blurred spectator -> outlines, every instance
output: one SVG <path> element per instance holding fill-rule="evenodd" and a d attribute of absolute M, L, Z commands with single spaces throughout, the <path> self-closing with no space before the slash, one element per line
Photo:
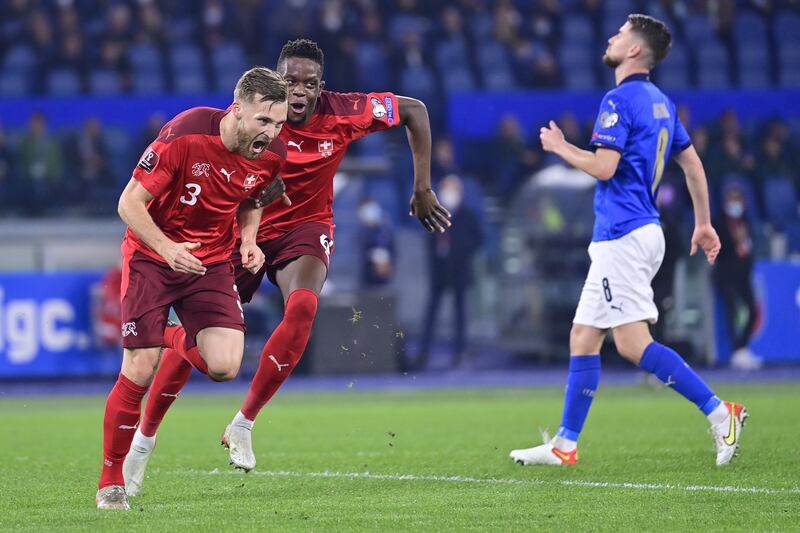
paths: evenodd
<path fill-rule="evenodd" d="M 419 353 L 415 365 L 418 369 L 423 369 L 427 366 L 431 344 L 436 326 L 436 319 L 442 298 L 447 291 L 452 291 L 454 300 L 454 316 L 455 338 L 453 346 L 452 365 L 457 366 L 461 361 L 467 348 L 466 315 L 466 293 L 472 282 L 473 255 L 482 247 L 483 236 L 478 216 L 464 202 L 464 187 L 460 178 L 454 174 L 444 177 L 439 187 L 438 197 L 444 207 L 448 209 L 452 216 L 452 226 L 447 232 L 431 234 L 429 238 L 429 269 L 430 293 L 423 325 L 423 334 Z"/>
<path fill-rule="evenodd" d="M 527 149 L 527 145 L 521 125 L 517 117 L 512 114 L 505 114 L 500 119 L 495 136 L 490 145 L 491 162 L 489 181 L 486 185 L 487 189 L 504 198 L 508 198 L 522 180 L 525 170 L 522 159 Z"/>
<path fill-rule="evenodd" d="M 5 131 L 0 125 L 0 206 L 5 210 L 14 205 L 16 198 L 16 183 L 14 183 L 14 154 L 7 142 Z"/>
<path fill-rule="evenodd" d="M 684 232 L 685 223 L 683 217 L 686 208 L 686 204 L 681 195 L 683 177 L 668 172 L 662 181 L 656 202 L 660 212 L 661 224 L 664 231 L 665 243 L 665 253 L 660 267 L 652 282 L 655 303 L 659 313 L 659 319 L 652 328 L 654 337 L 661 339 L 665 338 L 667 318 L 667 313 L 674 308 L 674 287 L 675 273 L 678 260 L 686 253 L 687 241 Z"/>
<path fill-rule="evenodd" d="M 715 223 L 722 245 L 714 270 L 715 280 L 722 296 L 725 310 L 725 323 L 734 348 L 731 365 L 736 368 L 750 370 L 760 368 L 762 362 L 747 348 L 757 320 L 757 309 L 754 297 L 751 278 L 754 263 L 752 231 L 748 220 L 746 198 L 741 189 L 736 186 L 729 186 L 724 193 L 723 208 Z M 740 325 L 740 311 L 744 307 L 748 316 L 744 325 Z"/>
<path fill-rule="evenodd" d="M 453 144 L 450 138 L 446 137 L 440 137 L 435 142 L 433 149 L 433 154 L 431 166 L 431 175 L 434 183 L 438 183 L 440 179 L 449 174 L 458 173 L 458 167 L 455 156 L 455 152 Z"/>
<path fill-rule="evenodd" d="M 97 343 L 101 346 L 111 348 L 119 346 L 121 342 L 121 296 L 122 270 L 120 265 L 115 265 L 104 275 L 94 296 L 93 306 L 94 330 Z"/>
<path fill-rule="evenodd" d="M 731 109 L 724 112 L 712 135 L 713 142 L 707 158 L 706 167 L 710 188 L 715 199 L 719 198 L 725 178 L 731 175 L 750 177 L 755 169 L 755 160 L 752 154 L 747 150 L 742 129 L 735 111 Z"/>
<path fill-rule="evenodd" d="M 358 208 L 359 232 L 359 240 L 362 264 L 361 275 L 361 285 L 365 288 L 377 288 L 385 286 L 391 282 L 394 274 L 395 248 L 393 230 L 387 221 L 381 205 L 374 199 L 368 197 L 363 200 Z"/>
<path fill-rule="evenodd" d="M 157 112 L 150 115 L 142 131 L 139 135 L 135 147 L 135 154 L 138 161 L 138 157 L 143 154 L 152 141 L 158 137 L 160 132 L 166 121 L 166 116 L 162 112 Z"/>
<path fill-rule="evenodd" d="M 62 190 L 62 176 L 63 172 L 61 151 L 57 140 L 50 136 L 47 130 L 47 118 L 42 112 L 34 112 L 29 119 L 29 127 L 21 139 L 19 155 L 22 180 L 20 200 L 25 203 L 30 214 L 40 214 L 46 206 L 57 204 L 54 200 Z"/>
<path fill-rule="evenodd" d="M 45 78 L 46 70 L 55 57 L 56 53 L 56 44 L 52 27 L 46 13 L 42 10 L 37 10 L 30 16 L 29 23 L 29 30 L 37 59 L 38 77 L 40 82 L 36 85 L 43 87 L 41 81 Z"/>
<path fill-rule="evenodd" d="M 113 205 L 114 197 L 119 194 L 115 178 L 112 174 L 109 162 L 109 153 L 102 126 L 99 120 L 95 118 L 88 118 L 80 130 L 68 137 L 65 141 L 65 152 L 69 171 L 69 180 L 66 186 L 67 194 L 75 202 L 83 202 L 88 206 Z"/>

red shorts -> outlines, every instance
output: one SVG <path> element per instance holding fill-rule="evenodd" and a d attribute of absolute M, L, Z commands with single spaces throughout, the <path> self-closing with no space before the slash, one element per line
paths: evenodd
<path fill-rule="evenodd" d="M 316 222 L 308 222 L 294 227 L 286 233 L 274 239 L 258 243 L 265 256 L 265 264 L 258 272 L 254 274 L 243 268 L 238 244 L 234 249 L 231 259 L 235 268 L 236 283 L 242 302 L 248 303 L 259 287 L 265 274 L 273 284 L 276 284 L 275 277 L 278 270 L 282 269 L 285 265 L 301 256 L 308 255 L 319 258 L 328 269 L 331 255 L 334 249 L 333 232 L 333 226 L 326 223 Z"/>
<path fill-rule="evenodd" d="M 164 333 L 170 306 L 174 308 L 187 333 L 187 349 L 196 345 L 195 337 L 199 331 L 209 327 L 225 327 L 246 332 L 241 304 L 235 285 L 233 265 L 228 261 L 207 266 L 206 274 L 202 276 L 176 272 L 164 263 L 154 260 L 139 252 L 135 252 L 133 256 L 124 258 L 122 284 L 122 345 L 126 349 L 162 346 Z"/>

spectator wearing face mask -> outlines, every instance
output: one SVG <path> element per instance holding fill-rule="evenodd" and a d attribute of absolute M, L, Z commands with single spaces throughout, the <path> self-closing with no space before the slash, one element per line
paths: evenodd
<path fill-rule="evenodd" d="M 716 262 L 714 273 L 715 281 L 723 299 L 727 329 L 732 341 L 734 352 L 731 359 L 731 365 L 735 368 L 746 370 L 753 370 L 761 367 L 762 361 L 752 353 L 748 347 L 757 319 L 757 312 L 751 280 L 754 261 L 752 232 L 747 216 L 747 206 L 745 196 L 738 186 L 729 186 L 723 193 L 723 209 L 714 225 L 718 232 L 722 246 Z M 747 309 L 747 319 L 745 325 L 739 325 L 738 317 L 741 306 Z"/>
<path fill-rule="evenodd" d="M 438 193 L 439 200 L 452 215 L 452 226 L 446 233 L 434 233 L 429 236 L 429 279 L 430 291 L 423 326 L 423 334 L 416 365 L 420 369 L 424 369 L 428 363 L 430 348 L 436 328 L 436 319 L 442 298 L 447 291 L 452 291 L 454 303 L 454 321 L 455 337 L 452 347 L 452 366 L 458 366 L 467 348 L 466 315 L 466 293 L 472 282 L 472 264 L 475 253 L 480 249 L 483 240 L 481 228 L 477 214 L 463 203 L 464 190 L 462 181 L 455 173 L 444 177 L 441 181 Z"/>
<path fill-rule="evenodd" d="M 381 205 L 374 199 L 368 197 L 361 201 L 357 214 L 360 226 L 359 233 L 362 266 L 361 273 L 361 283 L 363 288 L 375 288 L 382 287 L 391 282 L 394 272 L 394 265 L 395 251 L 394 236 L 391 226 L 387 222 Z"/>

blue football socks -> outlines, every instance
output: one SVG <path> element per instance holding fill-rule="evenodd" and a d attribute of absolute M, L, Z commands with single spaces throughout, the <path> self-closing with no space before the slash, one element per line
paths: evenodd
<path fill-rule="evenodd" d="M 557 436 L 566 440 L 576 442 L 585 422 L 593 399 L 599 384 L 601 363 L 599 355 L 571 356 L 567 382 L 562 420 Z"/>
<path fill-rule="evenodd" d="M 707 416 L 722 403 L 721 401 L 705 383 L 688 365 L 679 354 L 670 348 L 653 341 L 645 350 L 640 362 L 641 368 L 655 375 L 666 385 L 671 387 L 677 392 L 695 404 Z"/>

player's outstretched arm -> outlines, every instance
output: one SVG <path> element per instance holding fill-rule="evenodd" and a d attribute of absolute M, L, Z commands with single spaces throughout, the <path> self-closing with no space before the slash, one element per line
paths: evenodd
<path fill-rule="evenodd" d="M 190 252 L 200 247 L 200 243 L 177 243 L 169 239 L 155 223 L 147 210 L 147 204 L 155 197 L 138 181 L 132 178 L 121 195 L 118 205 L 118 212 L 121 218 L 136 235 L 148 246 L 163 258 L 174 271 L 202 275 L 207 271 L 199 259 L 193 256 Z"/>
<path fill-rule="evenodd" d="M 711 223 L 708 188 L 706 175 L 701 161 L 694 147 L 690 145 L 674 157 L 684 172 L 687 185 L 692 201 L 695 218 L 695 227 L 692 238 L 690 255 L 694 255 L 698 247 L 703 250 L 710 264 L 714 264 L 721 247 L 719 238 Z"/>
<path fill-rule="evenodd" d="M 451 226 L 450 213 L 441 205 L 432 189 L 430 172 L 431 166 L 431 132 L 429 119 L 426 107 L 421 101 L 408 97 L 398 96 L 399 109 L 401 118 L 400 124 L 405 126 L 413 158 L 414 168 L 414 176 L 413 193 L 410 203 L 410 215 L 418 218 L 425 229 L 430 232 L 438 231 L 443 232 Z"/>
<path fill-rule="evenodd" d="M 241 242 L 240 247 L 240 252 L 242 259 L 242 266 L 252 273 L 258 272 L 265 262 L 265 257 L 262 251 L 256 242 L 258 230 L 261 218 L 263 212 L 263 208 L 256 208 L 254 202 L 246 200 L 241 204 L 237 213 L 237 221 L 240 233 Z"/>
<path fill-rule="evenodd" d="M 601 181 L 606 181 L 612 178 L 616 171 L 621 155 L 615 150 L 599 147 L 595 152 L 581 149 L 566 141 L 563 133 L 554 121 L 550 121 L 548 126 L 540 128 L 540 140 L 545 151 L 553 153 L 559 156 L 572 166 L 583 171 Z"/>

